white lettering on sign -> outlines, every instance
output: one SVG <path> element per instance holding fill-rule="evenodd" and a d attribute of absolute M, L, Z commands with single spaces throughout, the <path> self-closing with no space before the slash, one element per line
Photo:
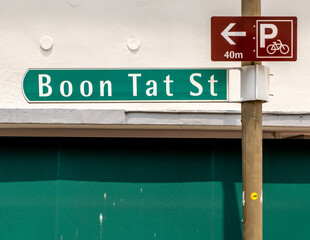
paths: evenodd
<path fill-rule="evenodd" d="M 108 96 L 112 96 L 112 86 L 111 81 L 107 80 L 108 81 L 100 81 L 100 96 L 104 96 L 104 89 L 106 85 L 108 89 Z"/>
<path fill-rule="evenodd" d="M 137 96 L 137 77 L 141 77 L 141 74 L 128 74 L 129 77 L 132 77 L 133 83 L 133 96 Z"/>
<path fill-rule="evenodd" d="M 193 96 L 198 96 L 202 94 L 203 90 L 202 86 L 201 85 L 201 84 L 194 80 L 194 78 L 195 76 L 200 77 L 201 77 L 201 74 L 199 73 L 194 73 L 190 76 L 190 80 L 191 84 L 195 86 L 198 90 L 199 91 L 195 93 L 191 91 L 190 90 L 190 95 Z"/>
<path fill-rule="evenodd" d="M 260 48 L 265 48 L 265 43 L 266 39 L 272 39 L 276 37 L 278 33 L 278 29 L 276 25 L 272 24 L 260 24 Z M 267 29 L 271 30 L 271 33 L 267 33 Z"/>
<path fill-rule="evenodd" d="M 147 89 L 145 94 L 148 96 L 157 96 L 157 82 L 154 80 L 150 80 L 145 84 L 148 86 L 152 85 L 151 87 Z M 128 77 L 132 77 L 133 89 L 133 96 L 137 96 L 138 95 L 137 90 L 138 86 L 137 81 L 137 77 L 141 77 L 143 75 L 139 74 L 128 74 Z M 163 82 L 165 83 L 166 87 L 166 95 L 169 96 L 173 96 L 173 93 L 171 93 L 171 83 L 173 83 L 173 80 L 170 79 L 170 75 L 167 75 L 165 80 Z"/>
<path fill-rule="evenodd" d="M 190 95 L 193 96 L 200 96 L 202 94 L 203 90 L 203 89 L 202 85 L 195 80 L 194 77 L 201 77 L 201 74 L 199 73 L 194 73 L 190 76 L 190 80 L 191 84 L 195 86 L 198 90 L 198 92 L 194 92 L 190 91 Z M 212 75 L 208 81 L 210 84 L 210 93 L 212 96 L 216 96 L 219 94 L 215 93 L 215 86 L 213 85 L 219 81 L 214 79 L 214 75 Z"/>
<path fill-rule="evenodd" d="M 146 91 L 146 95 L 149 96 L 157 96 L 157 82 L 153 80 L 149 80 L 146 84 L 148 86 L 150 86 L 152 83 L 152 87 L 148 88 Z"/>
<path fill-rule="evenodd" d="M 47 97 L 51 95 L 52 93 L 52 89 L 50 85 L 49 85 L 51 82 L 51 77 L 49 75 L 45 74 L 40 74 L 38 75 L 39 89 L 39 96 L 42 97 Z M 46 87 L 47 91 L 45 93 L 44 90 Z M 46 82 L 43 82 L 43 79 L 46 79 Z"/>
<path fill-rule="evenodd" d="M 69 81 L 63 81 L 62 83 L 61 81 L 60 87 L 60 91 L 62 95 L 62 96 L 67 97 L 71 96 L 73 91 L 72 83 Z M 66 84 L 68 89 L 67 93 L 65 93 L 65 84 Z"/>
<path fill-rule="evenodd" d="M 209 81 L 208 79 L 209 84 L 210 82 L 210 94 L 213 96 L 217 96 L 217 93 L 214 92 L 214 83 L 217 83 L 218 81 L 214 79 L 214 75 L 212 75 Z"/>
<path fill-rule="evenodd" d="M 82 95 L 82 96 L 87 97 L 91 96 L 93 91 L 93 87 L 90 81 L 85 80 L 85 81 L 82 82 L 80 86 L 80 91 Z M 88 92 L 86 95 L 85 90 L 85 84 L 89 85 L 88 86 Z"/>
<path fill-rule="evenodd" d="M 47 74 L 38 74 L 38 93 L 39 97 L 48 97 L 52 95 L 54 88 L 56 88 L 55 95 L 61 94 L 60 95 L 66 98 L 73 96 L 75 97 L 80 95 L 87 98 L 97 94 L 101 97 L 107 96 L 112 97 L 112 82 L 109 80 L 92 81 L 88 80 L 76 81 L 65 80 L 61 81 L 59 80 L 52 82 L 51 76 Z M 137 97 L 139 95 L 150 97 L 155 97 L 162 94 L 170 97 L 174 97 L 173 88 L 174 79 L 173 81 L 170 74 L 158 80 L 150 80 L 142 79 L 142 73 L 134 73 L 128 74 L 129 80 L 129 87 L 132 82 L 132 91 L 131 93 L 133 97 Z M 218 96 L 216 89 L 216 85 L 219 81 L 215 79 L 215 75 L 211 75 L 209 80 L 204 80 L 202 77 L 202 73 L 196 73 L 191 74 L 188 80 L 189 84 L 193 86 L 190 90 L 187 86 L 184 90 L 188 95 L 196 97 L 201 96 L 204 91 L 212 96 Z M 178 85 L 175 86 L 175 91 L 178 91 Z M 138 78 L 140 78 L 139 84 L 138 82 Z"/>
<path fill-rule="evenodd" d="M 173 96 L 173 93 L 170 92 L 170 83 L 173 83 L 173 80 L 170 80 L 170 75 L 168 75 L 167 77 L 166 75 L 166 80 L 163 81 L 166 83 L 166 95 L 169 96 Z"/>

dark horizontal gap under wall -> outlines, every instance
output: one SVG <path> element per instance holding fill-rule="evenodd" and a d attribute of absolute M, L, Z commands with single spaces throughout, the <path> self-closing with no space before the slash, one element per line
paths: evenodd
<path fill-rule="evenodd" d="M 141 183 L 190 182 L 206 182 L 211 181 L 234 182 L 241 182 L 242 178 L 241 165 L 241 139 L 162 139 L 104 138 L 26 138 L 4 137 L 0 139 L 0 182 L 41 181 L 66 180 L 75 181 L 118 182 Z M 306 140 L 264 140 L 263 144 L 264 176 L 264 183 L 310 183 L 310 175 L 308 171 L 310 167 L 310 142 Z"/>

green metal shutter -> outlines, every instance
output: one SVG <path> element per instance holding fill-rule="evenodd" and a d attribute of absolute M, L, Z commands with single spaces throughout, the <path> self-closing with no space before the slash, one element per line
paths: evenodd
<path fill-rule="evenodd" d="M 242 197 L 241 178 L 241 140 L 179 139 L 111 139 L 37 138 L 0 138 L 0 235 L 3 240 L 88 239 L 104 239 L 113 240 L 132 239 L 136 240 L 177 239 L 221 239 L 230 240 L 242 238 L 241 212 Z M 310 233 L 307 222 L 310 215 L 310 206 L 308 198 L 310 197 L 310 158 L 309 141 L 286 140 L 264 141 L 264 239 L 307 239 Z"/>

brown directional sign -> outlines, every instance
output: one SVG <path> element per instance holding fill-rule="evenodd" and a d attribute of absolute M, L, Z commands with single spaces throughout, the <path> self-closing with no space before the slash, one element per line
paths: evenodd
<path fill-rule="evenodd" d="M 297 17 L 211 17 L 211 57 L 212 61 L 297 61 Z"/>

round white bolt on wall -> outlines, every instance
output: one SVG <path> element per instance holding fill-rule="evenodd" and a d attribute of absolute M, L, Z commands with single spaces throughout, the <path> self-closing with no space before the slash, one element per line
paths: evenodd
<path fill-rule="evenodd" d="M 54 42 L 52 38 L 48 36 L 43 36 L 40 40 L 40 45 L 42 49 L 46 51 L 50 50 L 53 46 Z"/>
<path fill-rule="evenodd" d="M 135 51 L 139 49 L 141 43 L 139 39 L 133 38 L 129 38 L 127 41 L 127 45 L 130 50 Z"/>

